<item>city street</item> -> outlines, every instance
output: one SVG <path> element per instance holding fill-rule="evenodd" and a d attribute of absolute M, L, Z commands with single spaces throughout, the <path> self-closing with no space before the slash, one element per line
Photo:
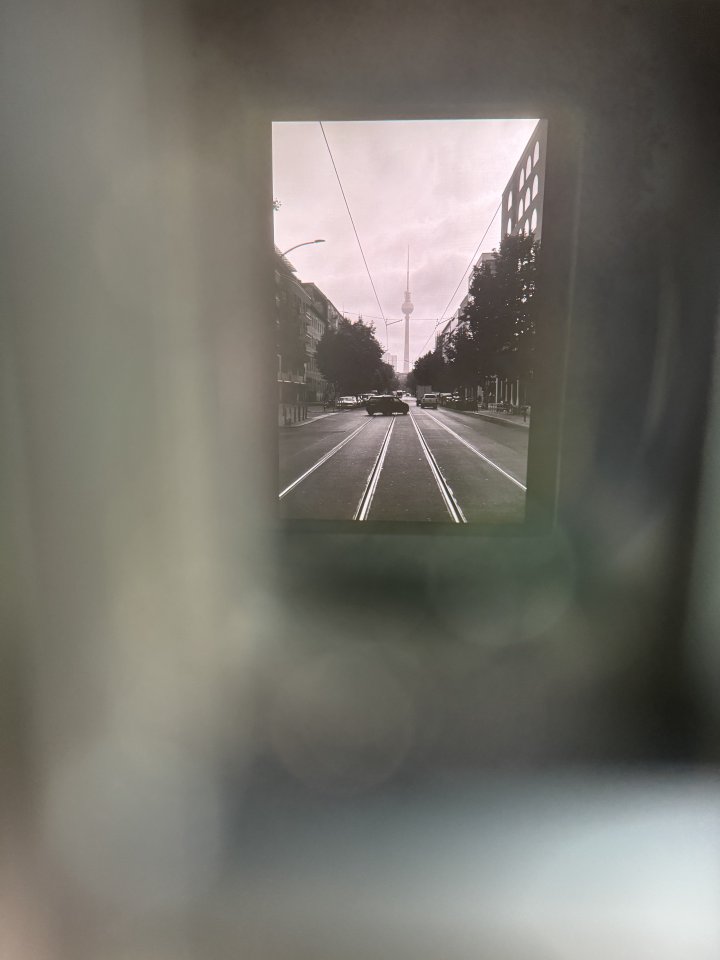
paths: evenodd
<path fill-rule="evenodd" d="M 378 521 L 418 521 L 462 523 L 510 523 L 524 520 L 528 429 L 446 409 L 424 410 L 411 405 L 409 415 L 368 416 L 364 408 L 337 412 L 299 426 L 279 429 L 279 496 L 281 516 L 294 519 Z"/>

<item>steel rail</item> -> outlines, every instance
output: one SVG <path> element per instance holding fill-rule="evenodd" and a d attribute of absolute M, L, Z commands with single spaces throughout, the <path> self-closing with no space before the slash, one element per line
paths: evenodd
<path fill-rule="evenodd" d="M 393 416 L 384 437 L 377 457 L 369 475 L 366 486 L 352 520 L 364 521 L 367 519 L 377 487 L 392 433 L 396 421 Z"/>
<path fill-rule="evenodd" d="M 365 420 L 360 426 L 324 455 L 313 465 L 278 494 L 278 499 L 281 500 L 303 481 L 325 463 L 355 437 L 368 425 L 369 421 Z"/>
<path fill-rule="evenodd" d="M 507 479 L 524 491 L 527 492 L 527 487 L 505 470 L 478 450 L 471 444 L 450 428 L 435 417 L 428 413 L 426 415 L 482 460 L 501 474 Z"/>
<path fill-rule="evenodd" d="M 450 515 L 455 523 L 464 523 L 468 522 L 457 501 L 451 487 L 442 473 L 436 460 L 417 424 L 414 416 L 410 415 L 423 451 L 437 485 Z"/>

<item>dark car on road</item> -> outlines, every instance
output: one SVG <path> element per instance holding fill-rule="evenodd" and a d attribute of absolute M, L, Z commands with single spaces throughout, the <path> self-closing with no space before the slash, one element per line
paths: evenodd
<path fill-rule="evenodd" d="M 409 414 L 409 405 L 393 395 L 377 395 L 369 397 L 365 405 L 368 415 L 373 415 L 377 413 L 388 415 L 395 413 Z"/>

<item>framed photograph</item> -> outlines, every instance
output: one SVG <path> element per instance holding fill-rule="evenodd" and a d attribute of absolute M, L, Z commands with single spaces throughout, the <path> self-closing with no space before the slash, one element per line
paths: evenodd
<path fill-rule="evenodd" d="M 274 301 L 277 356 L 278 512 L 284 525 L 299 530 L 449 531 L 516 535 L 551 528 L 558 464 L 569 296 L 574 170 L 580 145 L 575 125 L 551 118 L 488 116 L 468 118 L 280 119 L 272 122 L 272 172 L 274 232 Z"/>

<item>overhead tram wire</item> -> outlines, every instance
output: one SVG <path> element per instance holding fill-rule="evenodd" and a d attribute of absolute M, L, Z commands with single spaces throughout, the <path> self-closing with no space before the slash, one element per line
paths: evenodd
<path fill-rule="evenodd" d="M 345 204 L 356 238 L 367 273 L 383 320 L 386 328 L 386 350 L 388 347 L 388 333 L 387 329 L 388 323 L 386 319 L 375 287 L 359 236 L 347 199 L 335 162 L 324 128 L 322 121 L 318 121 L 335 173 Z"/>
<path fill-rule="evenodd" d="M 365 318 L 373 320 L 378 319 L 384 319 L 384 317 L 379 317 L 367 314 L 362 313 L 357 311 L 347 310 L 343 310 L 342 313 Z M 404 323 L 404 318 L 402 318 L 397 320 L 385 321 L 386 326 L 394 325 L 400 323 Z"/>
<path fill-rule="evenodd" d="M 502 200 L 501 200 L 486 228 L 486 229 L 473 254 L 470 261 L 448 301 L 444 309 L 440 319 L 436 322 L 435 326 L 428 337 L 420 351 L 419 356 L 423 356 L 423 352 L 437 329 L 443 321 L 448 308 L 452 302 L 468 272 L 473 265 L 484 241 L 502 206 Z"/>

